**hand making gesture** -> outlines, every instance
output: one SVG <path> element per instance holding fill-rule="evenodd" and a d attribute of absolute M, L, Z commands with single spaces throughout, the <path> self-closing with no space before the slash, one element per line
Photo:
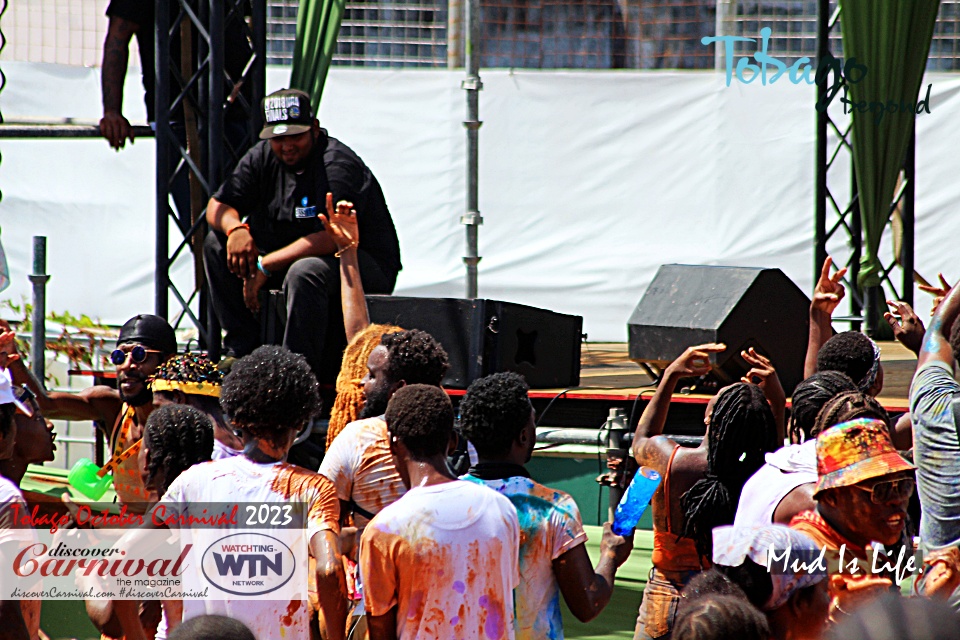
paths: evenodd
<path fill-rule="evenodd" d="M 937 309 L 951 289 L 952 288 L 945 279 L 942 273 L 938 273 L 938 277 L 940 281 L 941 286 L 937 287 L 926 285 L 917 285 L 920 290 L 934 295 L 933 305 L 931 311 L 931 317 L 933 316 Z"/>
<path fill-rule="evenodd" d="M 722 352 L 726 349 L 726 345 L 721 343 L 708 343 L 687 348 L 681 356 L 668 365 L 666 373 L 672 373 L 684 377 L 695 377 L 705 375 L 710 372 L 712 366 L 710 362 L 710 354 Z"/>
<path fill-rule="evenodd" d="M 923 323 L 909 304 L 902 301 L 886 301 L 893 311 L 884 313 L 884 317 L 893 330 L 894 336 L 898 341 L 914 353 L 919 355 L 925 332 L 925 328 Z"/>
<path fill-rule="evenodd" d="M 833 265 L 832 257 L 828 256 L 823 265 L 820 276 L 815 288 L 811 308 L 819 310 L 830 316 L 842 300 L 845 294 L 845 288 L 842 282 L 842 278 L 847 272 L 847 268 L 840 269 L 831 276 L 829 271 Z"/>
<path fill-rule="evenodd" d="M 357 217 L 357 212 L 353 209 L 354 205 L 350 202 L 342 200 L 338 201 L 334 210 L 332 193 L 326 193 L 326 204 L 327 214 L 318 215 L 328 233 L 337 245 L 339 253 L 357 247 L 359 243 L 359 227 Z"/>
<path fill-rule="evenodd" d="M 773 413 L 778 426 L 778 433 L 782 436 L 783 431 L 786 396 L 774 366 L 770 360 L 757 352 L 754 347 L 741 351 L 741 356 L 751 367 L 745 376 L 741 378 L 742 383 L 757 384 L 763 392 Z"/>

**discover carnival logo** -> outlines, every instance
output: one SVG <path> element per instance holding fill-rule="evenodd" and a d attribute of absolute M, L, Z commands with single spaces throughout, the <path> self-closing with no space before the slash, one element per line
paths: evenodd
<path fill-rule="evenodd" d="M 204 576 L 211 585 L 227 593 L 242 596 L 258 596 L 274 592 L 288 583 L 294 575 L 296 568 L 296 558 L 291 548 L 277 538 L 262 533 L 246 532 L 231 535 L 221 538 L 208 547 L 202 556 L 201 567 Z"/>
<path fill-rule="evenodd" d="M 730 86 L 734 75 L 741 84 L 750 84 L 759 79 L 761 85 L 773 84 L 785 74 L 791 84 L 805 83 L 811 85 L 827 82 L 828 75 L 833 72 L 833 80 L 828 84 L 823 96 L 816 102 L 816 110 L 825 111 L 842 87 L 843 95 L 840 100 L 844 107 L 844 113 L 875 113 L 876 123 L 880 123 L 885 114 L 906 113 L 915 114 L 930 113 L 930 96 L 932 85 L 928 85 L 924 99 L 910 102 L 874 99 L 856 102 L 848 98 L 848 87 L 859 83 L 869 73 L 866 65 L 857 62 L 855 56 L 846 60 L 827 54 L 813 66 L 809 57 L 800 57 L 790 66 L 768 53 L 768 46 L 772 31 L 768 26 L 760 30 L 760 48 L 751 56 L 737 57 L 733 49 L 736 42 L 756 43 L 756 39 L 732 35 L 704 37 L 700 40 L 703 46 L 723 42 L 724 50 L 726 86 Z M 757 64 L 750 63 L 751 57 Z"/>

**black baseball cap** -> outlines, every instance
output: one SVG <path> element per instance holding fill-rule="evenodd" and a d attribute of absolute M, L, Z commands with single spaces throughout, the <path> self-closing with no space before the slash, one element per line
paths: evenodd
<path fill-rule="evenodd" d="M 279 136 L 294 135 L 308 131 L 312 128 L 313 118 L 309 94 L 293 89 L 283 89 L 266 96 L 262 102 L 265 124 L 259 135 L 259 139 L 271 139 Z"/>

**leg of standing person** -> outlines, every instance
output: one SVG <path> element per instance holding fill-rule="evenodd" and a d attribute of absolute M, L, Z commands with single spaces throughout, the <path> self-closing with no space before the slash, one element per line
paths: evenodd
<path fill-rule="evenodd" d="M 212 305 L 221 326 L 225 331 L 224 344 L 224 354 L 236 357 L 240 357 L 250 354 L 260 343 L 260 334 L 259 321 L 244 304 L 242 286 L 242 281 L 227 269 L 226 248 L 226 238 L 222 235 L 210 230 L 205 239 L 204 246 L 204 263 Z"/>

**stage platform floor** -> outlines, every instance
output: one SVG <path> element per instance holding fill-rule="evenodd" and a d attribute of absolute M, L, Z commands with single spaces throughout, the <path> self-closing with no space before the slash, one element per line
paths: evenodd
<path fill-rule="evenodd" d="M 530 391 L 530 395 L 539 414 L 552 402 L 550 411 L 570 415 L 570 403 L 578 403 L 582 409 L 586 401 L 596 405 L 626 406 L 635 421 L 654 388 L 654 380 L 637 364 L 629 360 L 627 343 L 584 343 L 581 352 L 581 365 L 580 386 L 569 389 L 539 389 Z M 890 411 L 898 413 L 908 411 L 908 390 L 916 364 L 915 355 L 897 342 L 880 342 L 884 372 L 884 386 L 878 400 Z M 602 423 L 603 417 L 595 411 L 591 418 L 579 420 L 588 424 L 573 424 L 562 416 L 557 424 L 556 414 L 543 423 L 558 426 L 599 426 L 598 418 Z M 674 402 L 680 404 L 705 404 L 710 396 L 696 393 L 685 394 L 679 392 L 674 395 Z M 452 391 L 451 396 L 463 393 Z"/>

